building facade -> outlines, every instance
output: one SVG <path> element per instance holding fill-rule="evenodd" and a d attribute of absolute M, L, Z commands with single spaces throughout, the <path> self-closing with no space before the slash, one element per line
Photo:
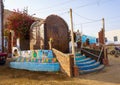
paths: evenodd
<path fill-rule="evenodd" d="M 106 44 L 120 44 L 120 29 L 116 30 L 108 31 L 105 32 L 105 37 L 106 39 L 105 40 Z"/>

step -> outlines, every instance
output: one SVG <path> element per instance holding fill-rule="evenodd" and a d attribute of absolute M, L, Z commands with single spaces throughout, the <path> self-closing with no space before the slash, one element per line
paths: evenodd
<path fill-rule="evenodd" d="M 81 56 L 83 54 L 77 53 L 76 52 L 75 56 Z"/>
<path fill-rule="evenodd" d="M 81 70 L 86 70 L 95 68 L 99 66 L 100 64 L 100 62 L 95 62 L 94 64 L 83 66 L 81 66 L 77 67 Z"/>
<path fill-rule="evenodd" d="M 79 56 L 75 57 L 75 60 L 78 61 L 86 58 L 86 56 Z"/>
<path fill-rule="evenodd" d="M 87 58 L 80 60 L 76 61 L 76 64 L 86 62 L 91 60 L 91 58 Z"/>
<path fill-rule="evenodd" d="M 95 72 L 103 69 L 104 67 L 104 65 L 99 65 L 98 67 L 91 69 L 86 70 L 82 70 L 78 71 L 80 72 L 80 74 L 90 73 L 91 72 Z"/>
<path fill-rule="evenodd" d="M 84 56 L 87 57 L 85 55 L 81 55 L 79 56 L 74 56 L 77 57 L 75 58 Z"/>
<path fill-rule="evenodd" d="M 92 64 L 96 62 L 95 60 L 91 60 L 86 62 L 80 63 L 75 64 L 79 67 L 80 66 L 84 66 Z"/>
<path fill-rule="evenodd" d="M 10 62 L 10 66 L 11 68 L 22 69 L 33 71 L 48 71 L 46 72 L 51 71 L 49 72 L 54 71 L 52 72 L 56 71 L 59 71 L 60 70 L 60 66 L 59 63 L 43 63 L 29 62 Z"/>

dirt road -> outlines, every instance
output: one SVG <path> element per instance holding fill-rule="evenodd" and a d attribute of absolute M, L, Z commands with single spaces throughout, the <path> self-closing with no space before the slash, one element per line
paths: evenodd
<path fill-rule="evenodd" d="M 69 78 L 65 75 L 59 72 L 55 73 L 41 72 L 34 72 L 23 70 L 18 70 L 9 68 L 9 63 L 3 66 L 0 66 L 0 85 L 120 85 L 120 57 L 118 58 L 114 58 L 116 57 L 109 56 L 109 61 L 110 65 L 106 67 L 102 70 L 98 72 L 82 75 L 78 76 L 80 77 L 74 78 Z"/>

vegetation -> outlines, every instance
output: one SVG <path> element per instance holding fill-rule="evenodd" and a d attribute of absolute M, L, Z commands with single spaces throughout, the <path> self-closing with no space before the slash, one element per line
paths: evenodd
<path fill-rule="evenodd" d="M 7 27 L 9 30 L 13 30 L 15 32 L 15 36 L 17 37 L 21 37 L 27 39 L 29 39 L 29 30 L 31 25 L 34 21 L 33 17 L 32 17 L 26 13 L 24 12 L 22 12 L 18 10 L 17 11 L 15 10 L 8 18 Z"/>

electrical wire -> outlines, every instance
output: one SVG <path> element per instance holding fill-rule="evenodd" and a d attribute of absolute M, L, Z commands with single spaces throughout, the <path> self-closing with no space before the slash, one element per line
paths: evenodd
<path fill-rule="evenodd" d="M 108 0 L 101 2 L 103 1 L 99 0 L 94 2 L 93 2 L 82 5 L 74 8 L 74 10 L 77 10 L 81 8 L 89 6 L 98 4 L 103 3 L 104 4 L 110 1 L 111 1 L 113 0 Z"/>
<path fill-rule="evenodd" d="M 65 11 L 65 12 L 58 13 L 56 14 L 63 15 L 67 13 L 69 13 L 69 11 Z"/>
<path fill-rule="evenodd" d="M 96 2 L 92 2 L 92 3 L 85 4 L 74 8 L 74 10 L 79 10 L 77 9 L 85 7 L 96 4 Z"/>
<path fill-rule="evenodd" d="M 97 20 L 90 19 L 86 17 L 82 16 L 77 13 L 73 11 L 73 13 L 80 17 L 85 19 L 88 20 L 92 21 L 96 21 Z"/>
<path fill-rule="evenodd" d="M 59 7 L 70 3 L 70 2 L 73 2 L 74 0 L 71 1 L 71 0 L 69 0 L 61 3 L 57 3 L 57 4 L 51 6 L 39 9 L 39 12 L 44 12 L 44 11 L 52 11 L 52 12 L 56 12 L 56 11 L 63 11 L 63 10 L 69 9 L 70 7 L 66 7 L 66 8 L 65 7 L 58 10 L 54 10 L 55 7 Z M 73 8 L 73 10 L 76 10 L 83 7 L 86 7 L 91 5 L 94 5 L 99 3 L 100 4 L 100 3 L 104 3 L 101 0 L 96 2 L 91 2 L 91 3 L 89 3 Z M 106 2 L 110 1 L 110 0 L 107 0 Z M 104 2 L 105 2 L 105 1 Z"/>
<path fill-rule="evenodd" d="M 58 3 L 56 4 L 51 6 L 39 9 L 40 10 L 42 11 L 43 9 L 43 11 L 50 10 L 54 8 L 62 6 L 68 4 L 73 1 L 75 0 L 68 0 L 60 3 Z"/>
<path fill-rule="evenodd" d="M 98 22 L 102 20 L 103 19 L 98 19 L 100 20 L 95 20 L 90 22 L 86 22 L 77 24 L 74 25 L 76 26 L 83 26 L 81 25 L 86 24 Z"/>
<path fill-rule="evenodd" d="M 86 22 L 80 24 L 83 24 L 93 23 L 103 20 L 101 19 L 97 19 L 99 20 L 90 21 L 92 22 Z"/>
<path fill-rule="evenodd" d="M 59 7 L 65 5 L 66 3 L 67 5 L 69 1 L 69 3 L 75 0 L 70 1 L 72 0 L 68 0 L 61 3 L 58 3 L 49 7 L 43 8 L 42 7 L 40 11 L 39 9 L 39 13 L 42 13 L 46 11 L 47 13 L 49 9 L 49 13 L 50 12 L 63 11 L 64 10 L 69 9 L 69 7 L 63 8 L 56 10 L 54 10 L 55 6 Z M 100 3 L 104 3 L 100 0 L 96 1 L 98 2 L 87 3 L 89 4 L 82 5 L 78 7 L 72 8 L 75 10 L 79 9 L 80 8 L 92 5 Z M 88 20 L 95 21 L 91 19 L 89 19 L 80 15 L 79 16 L 81 17 Z M 64 12 L 60 13 L 62 14 Z M 108 3 L 108 0 L 107 1 Z M 77 15 L 78 15 L 78 14 L 77 13 Z"/>

